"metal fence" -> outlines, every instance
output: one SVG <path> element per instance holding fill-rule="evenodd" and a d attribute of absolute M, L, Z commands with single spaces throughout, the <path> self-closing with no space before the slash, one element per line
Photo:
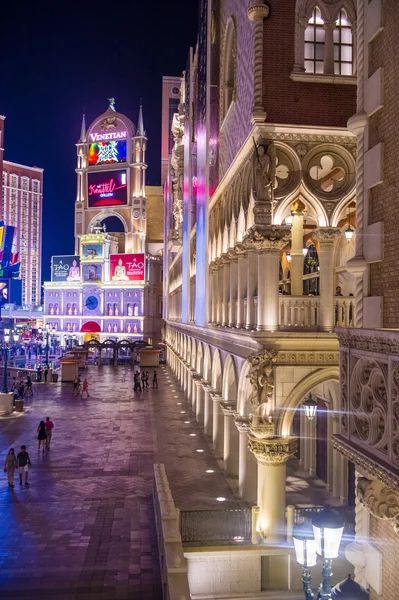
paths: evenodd
<path fill-rule="evenodd" d="M 180 530 L 183 543 L 188 543 L 193 542 L 201 544 L 229 544 L 234 542 L 251 543 L 252 525 L 252 512 L 250 508 L 242 509 L 203 510 L 183 511 L 180 512 Z"/>
<path fill-rule="evenodd" d="M 348 535 L 354 534 L 355 530 L 355 508 L 350 506 L 331 506 L 331 508 L 339 513 L 343 519 L 345 524 L 344 529 L 344 533 Z M 314 516 L 326 507 L 324 506 L 310 506 L 308 507 L 295 507 L 294 523 L 298 524 L 306 522 L 310 524 Z"/>

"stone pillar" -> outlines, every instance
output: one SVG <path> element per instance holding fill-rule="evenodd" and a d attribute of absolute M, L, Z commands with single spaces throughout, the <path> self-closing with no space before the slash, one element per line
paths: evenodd
<path fill-rule="evenodd" d="M 334 249 L 335 241 L 342 235 L 339 228 L 326 227 L 315 230 L 312 235 L 313 239 L 319 241 L 319 247 L 318 251 L 320 270 L 320 314 L 319 327 L 323 330 L 332 332 L 335 326 L 334 303 Z"/>
<path fill-rule="evenodd" d="M 229 307 L 229 316 L 228 321 L 229 327 L 236 327 L 236 307 L 238 284 L 238 259 L 235 254 L 231 254 L 230 259 L 230 294 L 229 298 L 230 302 Z"/>
<path fill-rule="evenodd" d="M 257 462 L 255 457 L 248 447 L 248 436 L 250 429 L 250 425 L 249 421 L 246 417 L 236 416 L 235 420 L 235 424 L 239 432 L 239 486 L 239 496 L 245 501 L 252 504 L 256 503 L 257 497 Z"/>
<path fill-rule="evenodd" d="M 249 7 L 247 13 L 249 18 L 254 24 L 254 100 L 252 116 L 252 121 L 261 123 L 265 121 L 266 115 L 263 102 L 263 22 L 269 15 L 270 10 L 269 6 L 259 3 Z"/>
<path fill-rule="evenodd" d="M 222 281 L 223 289 L 222 316 L 222 326 L 227 327 L 229 322 L 229 313 L 228 315 L 229 310 L 228 305 L 230 297 L 230 262 L 226 255 L 223 259 L 223 283 Z"/>
<path fill-rule="evenodd" d="M 291 230 L 291 248 L 290 252 L 291 256 L 290 272 L 291 286 L 291 296 L 303 296 L 303 268 L 304 264 L 303 245 L 303 212 L 306 206 L 300 201 L 296 202 L 293 212 L 293 220 Z"/>
<path fill-rule="evenodd" d="M 247 297 L 246 316 L 246 320 L 245 327 L 250 330 L 255 328 L 255 319 L 254 299 L 258 276 L 257 277 L 258 265 L 257 253 L 254 249 L 248 252 L 247 267 Z"/>
<path fill-rule="evenodd" d="M 324 74 L 334 75 L 334 47 L 333 32 L 336 26 L 335 21 L 325 22 L 324 25 L 325 34 L 324 53 Z"/>
<path fill-rule="evenodd" d="M 244 299 L 246 294 L 248 261 L 247 256 L 242 250 L 238 255 L 237 276 L 237 294 L 236 317 L 236 327 L 240 329 L 245 326 Z"/>
<path fill-rule="evenodd" d="M 289 437 L 254 437 L 253 434 L 261 435 L 261 425 L 255 432 L 252 426 L 251 430 L 252 434 L 249 438 L 249 448 L 256 458 L 258 463 L 258 479 L 257 502 L 259 509 L 259 517 L 257 528 L 267 543 L 279 543 L 285 539 L 285 523 L 286 501 L 285 495 L 286 479 L 286 463 L 290 456 L 295 454 L 297 446 L 297 438 Z"/>
<path fill-rule="evenodd" d="M 234 422 L 235 412 L 236 408 L 224 403 L 220 404 L 224 417 L 224 444 L 223 453 L 224 469 L 231 477 L 238 477 L 239 461 L 239 434 Z"/>
<path fill-rule="evenodd" d="M 191 385 L 192 389 L 191 402 L 192 410 L 195 414 L 198 401 L 198 391 L 197 386 L 196 384 L 199 377 L 199 376 L 195 371 L 191 371 Z"/>
<path fill-rule="evenodd" d="M 209 382 L 203 380 L 202 384 L 204 392 L 204 434 L 208 439 L 212 439 L 213 419 L 213 403 L 210 391 Z"/>
<path fill-rule="evenodd" d="M 279 320 L 279 266 L 280 250 L 277 248 L 258 252 L 258 292 L 257 315 L 257 330 L 262 331 L 262 330 L 273 331 L 278 330 Z"/>
<path fill-rule="evenodd" d="M 210 265 L 209 269 L 208 278 L 208 291 L 209 289 L 208 298 L 208 323 L 212 323 L 213 313 L 213 302 L 214 280 L 214 272 Z"/>
<path fill-rule="evenodd" d="M 217 277 L 218 270 L 215 264 L 216 263 L 212 263 L 210 270 L 211 278 L 210 285 L 211 297 L 210 318 L 210 322 L 214 325 L 217 321 L 217 309 L 218 279 L 218 275 Z"/>
<path fill-rule="evenodd" d="M 295 63 L 293 67 L 292 71 L 298 73 L 302 73 L 305 71 L 304 64 L 304 34 L 305 30 L 308 25 L 308 21 L 305 16 L 301 14 L 297 14 L 297 23 L 296 25 L 298 29 L 296 44 L 295 53 Z"/>
<path fill-rule="evenodd" d="M 196 389 L 196 402 L 195 413 L 197 422 L 202 426 L 204 421 L 204 393 L 200 376 L 196 374 L 194 381 L 193 381 L 195 385 Z"/>
<path fill-rule="evenodd" d="M 223 266 L 219 258 L 217 265 L 216 278 L 217 283 L 216 290 L 216 324 L 221 326 L 222 322 L 222 317 L 223 295 L 223 282 L 221 281 L 223 276 Z"/>
<path fill-rule="evenodd" d="M 220 407 L 221 396 L 216 392 L 212 392 L 211 397 L 213 401 L 213 420 L 212 443 L 214 452 L 217 457 L 223 457 L 224 448 L 223 446 L 224 420 L 222 411 Z"/>

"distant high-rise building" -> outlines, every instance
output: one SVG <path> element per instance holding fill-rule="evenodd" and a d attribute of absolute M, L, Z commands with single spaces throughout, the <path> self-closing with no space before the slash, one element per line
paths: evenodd
<path fill-rule="evenodd" d="M 174 142 L 171 129 L 173 117 L 175 113 L 178 113 L 180 100 L 180 95 L 181 77 L 176 77 L 164 76 L 162 79 L 162 122 L 161 159 L 161 181 L 163 185 L 166 178 L 168 170 L 168 162 L 171 156 Z"/>
<path fill-rule="evenodd" d="M 4 220 L 6 224 L 16 227 L 16 231 L 14 253 L 18 252 L 21 265 L 20 274 L 22 281 L 22 302 L 27 305 L 40 304 L 41 298 L 42 213 L 43 168 L 31 167 L 3 160 L 2 169 L 2 181 L 3 185 L 0 218 Z M 2 133 L 0 129 L 1 140 L 2 142 Z M 1 119 L 0 124 L 5 123 Z"/>

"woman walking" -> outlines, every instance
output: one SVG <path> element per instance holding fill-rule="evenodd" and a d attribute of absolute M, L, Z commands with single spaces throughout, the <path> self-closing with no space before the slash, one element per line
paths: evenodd
<path fill-rule="evenodd" d="M 45 422 L 42 420 L 39 425 L 37 429 L 38 435 L 38 450 L 40 450 L 41 443 L 43 448 L 42 450 L 44 454 L 45 450 L 47 437 L 46 433 Z"/>
<path fill-rule="evenodd" d="M 15 470 L 17 466 L 17 460 L 15 455 L 14 448 L 10 448 L 8 455 L 6 456 L 4 468 L 4 472 L 7 472 L 8 478 L 8 482 L 9 486 L 13 488 L 14 486 L 14 478 Z"/>

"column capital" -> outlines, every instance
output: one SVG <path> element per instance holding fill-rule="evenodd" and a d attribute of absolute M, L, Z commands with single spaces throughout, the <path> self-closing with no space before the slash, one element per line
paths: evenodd
<path fill-rule="evenodd" d="M 221 402 L 222 398 L 221 394 L 219 394 L 216 390 L 210 389 L 210 395 L 213 402 L 217 403 Z"/>
<path fill-rule="evenodd" d="M 238 243 L 235 247 L 235 253 L 237 257 L 238 258 L 245 257 L 247 254 L 247 252 L 242 243 Z"/>
<path fill-rule="evenodd" d="M 232 405 L 224 400 L 221 400 L 220 405 L 222 411 L 225 416 L 235 416 L 237 411 L 237 407 L 236 405 Z"/>
<path fill-rule="evenodd" d="M 243 246 L 248 250 L 254 249 L 259 251 L 280 252 L 286 244 L 289 238 L 291 229 L 289 226 L 279 225 L 280 226 L 272 225 L 253 225 L 249 230 L 243 241 Z"/>
<path fill-rule="evenodd" d="M 235 248 L 229 248 L 227 251 L 226 255 L 230 262 L 233 261 L 237 261 L 238 257 L 237 253 Z"/>
<path fill-rule="evenodd" d="M 219 260 L 220 260 L 220 264 L 222 267 L 226 264 L 229 264 L 230 262 L 230 257 L 228 253 L 228 252 L 222 254 Z"/>
<path fill-rule="evenodd" d="M 329 29 L 334 30 L 336 27 L 336 22 L 334 21 L 324 21 L 323 27 L 325 30 Z"/>
<path fill-rule="evenodd" d="M 268 438 L 260 439 L 249 436 L 248 448 L 255 456 L 258 462 L 266 466 L 283 466 L 288 460 L 297 450 L 297 437 L 288 437 L 284 438 L 280 437 Z"/>
<path fill-rule="evenodd" d="M 249 416 L 238 415 L 236 414 L 234 421 L 237 428 L 240 433 L 242 433 L 249 434 L 250 430 L 250 420 Z"/>
<path fill-rule="evenodd" d="M 316 229 L 312 233 L 312 239 L 319 241 L 320 244 L 334 244 L 337 239 L 342 236 L 342 232 L 341 232 L 340 228 L 330 227 L 324 227 Z"/>
<path fill-rule="evenodd" d="M 257 3 L 249 7 L 247 11 L 248 17 L 250 21 L 254 22 L 259 20 L 263 20 L 269 17 L 270 11 L 270 7 L 266 4 L 261 3 Z"/>

